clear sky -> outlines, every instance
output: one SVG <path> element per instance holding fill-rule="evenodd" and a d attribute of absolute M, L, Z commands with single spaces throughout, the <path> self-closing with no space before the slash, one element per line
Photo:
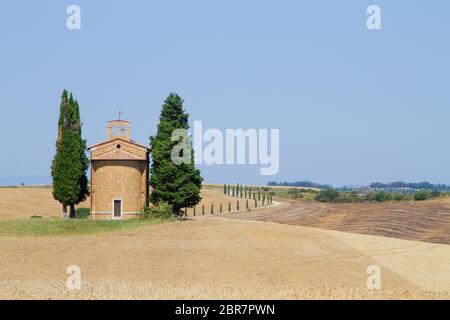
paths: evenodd
<path fill-rule="evenodd" d="M 132 138 L 146 145 L 155 132 L 162 101 L 173 90 L 183 97 L 191 120 L 202 120 L 205 128 L 280 128 L 280 172 L 274 177 L 259 176 L 259 166 L 200 166 L 206 182 L 229 183 L 264 183 L 270 180 L 309 180 L 337 185 L 352 185 L 401 180 L 450 183 L 450 80 L 450 0 L 416 1 L 347 0 L 343 1 L 256 0 L 128 1 L 46 0 L 42 1 L 2 0 L 0 4 L 0 114 L 2 127 L 0 145 L 0 184 L 43 183 L 51 181 L 49 171 L 55 148 L 60 95 L 64 88 L 72 91 L 80 103 L 84 138 L 92 145 L 106 139 L 106 121 L 117 117 L 118 108 L 122 109 L 124 118 L 132 121 Z M 381 7 L 382 31 L 369 31 L 366 26 L 366 9 L 371 3 Z M 81 30 L 66 29 L 66 9 L 72 3 L 81 7 Z"/>

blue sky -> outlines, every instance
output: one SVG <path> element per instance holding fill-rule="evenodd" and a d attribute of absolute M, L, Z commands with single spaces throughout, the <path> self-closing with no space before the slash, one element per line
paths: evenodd
<path fill-rule="evenodd" d="M 106 138 L 106 121 L 116 117 L 118 108 L 122 109 L 124 117 L 131 121 L 133 139 L 145 144 L 155 132 L 162 101 L 173 90 L 183 97 L 191 120 L 202 120 L 205 128 L 280 128 L 280 172 L 274 177 L 259 176 L 259 166 L 200 166 L 205 181 L 221 183 L 264 183 L 270 180 L 292 180 L 305 179 L 337 185 L 351 185 L 400 180 L 450 183 L 450 127 L 447 123 L 450 118 L 450 17 L 450 2 L 446 0 L 426 1 L 367 1 L 359 0 L 337 1 L 249 1 L 136 1 L 41 1 L 1 0 L 0 7 L 0 109 L 2 128 L 0 167 L 0 184 L 37 183 L 50 182 L 49 170 L 54 151 L 60 94 L 64 88 L 72 91 L 80 103 L 84 138 L 92 145 Z M 366 8 L 373 3 L 381 7 L 382 31 L 369 31 L 366 27 Z M 71 31 L 66 28 L 66 9 L 72 3 L 81 7 L 82 30 Z"/>

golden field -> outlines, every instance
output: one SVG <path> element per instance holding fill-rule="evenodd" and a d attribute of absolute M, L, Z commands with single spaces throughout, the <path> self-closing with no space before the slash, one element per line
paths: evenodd
<path fill-rule="evenodd" d="M 191 217 L 187 221 L 148 225 L 129 230 L 88 235 L 54 236 L 0 236 L 0 299 L 268 299 L 427 299 L 450 298 L 450 245 L 422 242 L 427 226 L 419 220 L 421 210 L 428 214 L 426 221 L 433 221 L 430 240 L 447 239 L 438 233 L 446 228 L 444 217 L 448 202 L 426 202 L 409 207 L 403 203 L 401 209 L 385 204 L 367 208 L 367 215 L 381 215 L 382 219 L 357 218 L 356 212 L 363 212 L 365 208 L 329 205 L 309 204 L 278 199 L 275 205 L 257 210 Z M 32 215 L 59 216 L 59 205 L 51 199 L 50 189 L 34 188 L 1 189 L 0 194 L 0 219 L 28 218 Z M 66 285 L 68 265 L 77 265 L 81 268 L 82 290 L 67 290 Z M 373 264 L 381 267 L 381 290 L 368 290 L 366 269 Z M 397 239 L 373 235 L 351 233 L 347 231 L 376 234 L 380 230 L 394 230 L 401 229 L 414 240 Z M 227 200 L 220 188 L 208 187 L 204 191 L 204 203 Z M 408 219 L 409 210 L 415 218 Z M 319 210 L 316 219 L 314 210 Z"/>
<path fill-rule="evenodd" d="M 29 218 L 34 215 L 45 217 L 62 217 L 62 208 L 60 204 L 53 199 L 51 187 L 0 187 L 0 219 L 14 219 Z M 77 206 L 78 207 L 89 207 L 89 199 Z"/>
<path fill-rule="evenodd" d="M 58 201 L 53 199 L 51 187 L 0 187 L 0 219 L 14 219 L 29 218 L 34 215 L 45 217 L 62 217 L 62 208 Z M 196 215 L 201 215 L 203 205 L 205 208 L 205 214 L 211 214 L 211 206 L 213 203 L 214 209 L 214 213 L 219 213 L 220 204 L 223 204 L 223 213 L 228 212 L 228 203 L 231 203 L 231 212 L 236 211 L 237 201 L 240 201 L 240 210 L 245 210 L 245 199 L 229 197 L 223 194 L 223 187 L 205 185 L 202 190 L 202 201 L 196 207 Z M 89 198 L 84 202 L 79 204 L 77 207 L 90 207 Z M 249 208 L 255 208 L 254 201 L 249 201 Z M 193 216 L 193 209 L 188 207 L 188 212 L 189 216 Z"/>

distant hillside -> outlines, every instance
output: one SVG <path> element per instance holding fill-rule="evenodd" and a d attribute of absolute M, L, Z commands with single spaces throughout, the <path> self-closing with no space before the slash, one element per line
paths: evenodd
<path fill-rule="evenodd" d="M 437 190 L 446 192 L 450 190 L 450 186 L 443 184 L 432 184 L 428 182 L 410 183 L 406 183 L 402 181 L 395 182 L 384 184 L 386 183 L 378 183 L 380 182 L 370 184 L 370 188 L 378 190 L 410 190 L 414 191 L 421 190 L 433 190 L 437 189 Z"/>
<path fill-rule="evenodd" d="M 320 184 L 305 180 L 306 181 L 290 181 L 278 182 L 272 181 L 268 183 L 268 186 L 279 186 L 311 188 L 324 189 L 336 188 L 338 191 L 347 192 L 354 190 L 357 190 L 363 193 L 368 192 L 372 190 L 379 191 L 384 191 L 398 193 L 414 193 L 421 190 L 426 190 L 430 191 L 434 190 L 438 190 L 442 192 L 450 192 L 450 185 L 442 184 L 433 184 L 428 182 L 408 183 L 401 181 L 394 182 L 390 183 L 379 183 L 381 182 L 372 183 L 367 186 L 352 186 L 334 187 L 328 184 Z"/>
<path fill-rule="evenodd" d="M 330 185 L 320 184 L 309 181 L 303 181 L 287 182 L 289 181 L 282 182 L 278 182 L 272 181 L 268 183 L 268 186 L 284 186 L 309 188 L 326 189 L 332 188 L 332 186 Z"/>

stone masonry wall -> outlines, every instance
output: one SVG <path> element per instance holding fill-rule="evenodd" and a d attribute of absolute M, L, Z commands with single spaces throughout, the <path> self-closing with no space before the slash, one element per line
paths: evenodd
<path fill-rule="evenodd" d="M 122 200 L 123 210 L 122 214 L 125 218 L 135 216 L 136 213 L 140 212 L 146 202 L 148 190 L 147 189 L 147 170 L 146 161 L 130 160 L 106 160 L 102 161 L 92 161 L 92 188 L 92 208 L 93 218 L 98 219 L 110 219 L 112 216 L 113 199 Z"/>

